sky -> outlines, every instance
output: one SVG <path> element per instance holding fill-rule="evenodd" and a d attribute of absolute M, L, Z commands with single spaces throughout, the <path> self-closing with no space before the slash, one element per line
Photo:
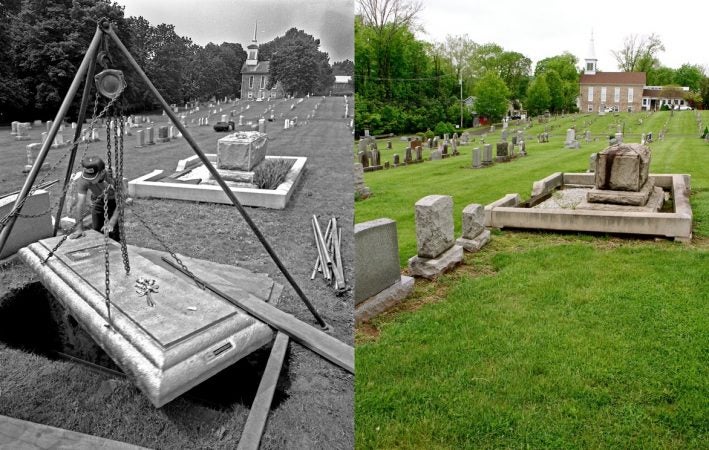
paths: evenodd
<path fill-rule="evenodd" d="M 533 66 L 540 60 L 568 51 L 578 57 L 580 67 L 589 52 L 589 44 L 593 33 L 599 71 L 618 71 L 617 63 L 611 51 L 622 50 L 626 37 L 631 35 L 648 36 L 652 33 L 658 35 L 666 50 L 658 55 L 661 65 L 675 69 L 686 63 L 704 66 L 709 74 L 709 39 L 703 38 L 702 21 L 709 17 L 709 3 L 705 0 L 676 0 L 672 1 L 646 0 L 594 0 L 579 2 L 572 0 L 511 0 L 489 1 L 454 0 L 423 0 L 423 9 L 419 14 L 419 25 L 425 32 L 417 32 L 417 38 L 431 42 L 444 42 L 446 35 L 461 36 L 465 35 L 478 44 L 497 43 L 507 51 L 519 52 L 532 60 Z"/>
<path fill-rule="evenodd" d="M 331 63 L 354 58 L 353 42 L 354 0 L 114 0 L 125 8 L 125 16 L 142 16 L 153 25 L 164 23 L 174 25 L 176 33 L 181 36 L 188 37 L 194 42 L 203 46 L 210 42 L 217 44 L 224 42 L 240 43 L 245 48 L 253 39 L 255 23 L 258 23 L 257 41 L 263 44 L 278 36 L 283 36 L 288 29 L 295 27 L 319 39 L 321 43 L 320 50 L 328 52 Z"/>

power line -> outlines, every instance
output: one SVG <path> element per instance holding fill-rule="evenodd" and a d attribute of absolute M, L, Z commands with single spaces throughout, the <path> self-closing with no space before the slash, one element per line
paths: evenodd
<path fill-rule="evenodd" d="M 385 78 L 373 77 L 365 75 L 359 75 L 355 74 L 354 77 L 357 79 L 364 79 L 372 81 L 393 81 L 398 82 L 421 81 L 428 81 L 439 80 L 447 78 L 455 78 L 457 81 L 457 77 L 453 74 L 446 74 L 438 76 L 432 77 L 406 78 Z"/>

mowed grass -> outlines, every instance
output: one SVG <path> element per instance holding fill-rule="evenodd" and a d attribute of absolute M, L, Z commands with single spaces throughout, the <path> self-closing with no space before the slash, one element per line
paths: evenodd
<path fill-rule="evenodd" d="M 654 142 L 651 172 L 692 174 L 692 204 L 695 221 L 693 241 L 689 246 L 668 241 L 571 233 L 494 231 L 492 242 L 479 253 L 466 256 L 465 265 L 433 282 L 417 280 L 415 292 L 393 311 L 382 315 L 357 330 L 356 421 L 356 448 L 706 448 L 709 417 L 709 384 L 708 380 L 709 316 L 709 195 L 709 144 L 699 140 L 695 112 L 608 116 L 596 118 L 590 126 L 594 135 L 606 132 L 613 121 L 625 116 L 626 130 L 640 118 L 656 138 L 663 125 L 669 129 L 664 140 Z M 460 231 L 460 212 L 467 203 L 487 203 L 513 191 L 528 199 L 532 182 L 553 172 L 586 170 L 589 153 L 603 149 L 607 136 L 578 150 L 562 149 L 565 130 L 573 121 L 558 118 L 550 144 L 528 144 L 529 157 L 479 170 L 468 169 L 471 145 L 457 158 L 366 174 L 366 182 L 376 195 L 356 204 L 356 222 L 384 216 L 397 220 L 402 265 L 416 250 L 413 217 L 414 202 L 427 194 L 445 194 L 454 196 L 457 235 Z M 576 118 L 577 125 L 594 118 Z"/>
<path fill-rule="evenodd" d="M 589 168 L 589 154 L 606 149 L 609 135 L 615 133 L 618 124 L 625 124 L 625 142 L 640 142 L 640 132 L 653 132 L 651 173 L 688 173 L 692 175 L 692 203 L 698 231 L 709 236 L 709 197 L 706 192 L 709 187 L 709 144 L 699 139 L 695 111 L 682 111 L 671 116 L 669 112 L 651 113 L 626 113 L 602 116 L 580 115 L 553 119 L 547 124 L 536 124 L 526 131 L 528 156 L 482 169 L 472 169 L 472 149 L 478 147 L 483 148 L 478 135 L 476 141 L 468 145 L 459 147 L 460 156 L 392 169 L 365 173 L 365 183 L 373 193 L 371 197 L 355 204 L 355 221 L 358 223 L 386 216 L 397 221 L 400 261 L 403 268 L 410 257 L 416 254 L 416 242 L 414 222 L 414 205 L 419 199 L 432 194 L 449 195 L 453 197 L 456 234 L 461 234 L 461 212 L 470 203 L 487 204 L 509 193 L 519 193 L 524 200 L 529 198 L 533 182 L 556 172 L 584 172 Z M 393 153 L 398 153 L 403 161 L 405 143 L 393 137 L 393 150 L 386 150 L 386 140 L 380 140 L 378 145 L 382 154 L 382 161 L 393 161 Z M 577 126 L 577 137 L 583 142 L 579 150 L 564 149 L 564 143 L 567 128 Z M 546 126 L 550 131 L 550 143 L 537 143 L 536 137 Z M 500 133 L 499 125 L 495 134 L 489 133 L 485 142 L 493 144 L 493 158 Z M 595 140 L 589 144 L 582 141 L 583 131 L 590 129 Z M 669 129 L 664 140 L 658 140 L 659 131 L 666 125 Z M 705 124 L 709 123 L 709 113 L 701 112 Z M 424 149 L 424 159 L 430 154 L 429 149 Z"/>

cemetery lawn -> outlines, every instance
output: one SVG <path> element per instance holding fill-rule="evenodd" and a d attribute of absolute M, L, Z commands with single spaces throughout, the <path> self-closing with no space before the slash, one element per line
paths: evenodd
<path fill-rule="evenodd" d="M 29 335 L 46 335 L 38 323 L 46 324 L 41 297 L 48 296 L 35 275 L 18 261 L 0 267 L 0 369 L 0 414 L 152 448 L 236 448 L 271 347 L 263 348 L 225 371 L 210 402 L 182 396 L 157 410 L 129 380 L 95 372 L 74 363 L 28 352 L 24 341 L 8 343 L 5 323 L 20 320 Z M 311 217 L 315 213 L 323 224 L 333 216 L 343 225 L 343 253 L 346 279 L 353 280 L 353 237 L 352 233 L 353 209 L 349 120 L 342 119 L 343 98 L 327 98 L 307 125 L 303 119 L 321 98 L 310 98 L 291 110 L 292 101 L 278 103 L 274 114 L 279 121 L 267 122 L 269 154 L 308 157 L 305 172 L 285 210 L 246 208 L 279 257 L 331 328 L 330 334 L 352 346 L 353 342 L 352 292 L 339 297 L 322 279 L 309 280 L 317 254 L 311 231 Z M 125 215 L 127 243 L 164 251 L 161 245 L 134 217 L 132 210 L 147 219 L 153 229 L 179 254 L 267 273 L 284 288 L 277 307 L 314 326 L 314 319 L 233 206 L 157 199 L 136 199 Z M 353 415 L 354 377 L 291 340 L 260 448 L 352 448 L 354 444 Z M 173 172 L 178 160 L 194 155 L 184 139 L 137 149 L 135 132 L 125 140 L 125 176 L 131 180 L 158 168 Z M 7 127 L 0 130 L 0 194 L 20 189 L 24 181 L 25 144 L 38 141 L 41 130 L 31 130 L 32 141 L 14 142 Z M 207 127 L 190 126 L 188 130 L 206 153 L 216 153 L 216 140 L 226 135 Z M 256 120 L 269 102 L 251 102 L 243 122 Z M 282 131 L 284 117 L 301 116 L 298 127 Z M 104 155 L 106 141 L 91 144 L 89 154 Z M 66 148 L 49 151 L 48 162 L 57 161 Z M 65 164 L 47 180 L 64 177 Z M 53 206 L 61 189 L 55 185 L 51 190 Z M 152 120 L 165 123 L 166 118 L 153 114 Z M 220 114 L 209 117 L 212 125 Z"/>
<path fill-rule="evenodd" d="M 464 265 L 432 282 L 417 279 L 414 293 L 395 309 L 356 329 L 356 448 L 705 448 L 709 421 L 709 379 L 707 375 L 709 331 L 709 144 L 698 139 L 696 112 L 596 116 L 577 115 L 575 124 L 582 135 L 587 120 L 597 141 L 573 150 L 562 148 L 566 129 L 574 123 L 572 117 L 553 119 L 550 144 L 528 143 L 529 156 L 485 169 L 469 169 L 473 144 L 461 148 L 463 155 L 449 159 L 365 174 L 365 182 L 375 195 L 355 204 L 356 223 L 387 216 L 397 221 L 401 267 L 416 251 L 412 205 L 427 194 L 453 195 L 457 235 L 460 235 L 460 214 L 467 203 L 488 203 L 514 191 L 528 200 L 532 182 L 555 172 L 586 171 L 589 153 L 603 149 L 615 121 L 625 122 L 626 142 L 638 142 L 640 132 L 653 131 L 651 173 L 691 173 L 694 237 L 689 245 L 654 239 L 573 233 L 494 231 L 491 242 L 479 253 L 466 256 Z M 383 162 L 396 152 L 403 156 L 403 143 L 395 139 L 395 150 L 384 151 Z M 668 134 L 663 141 L 656 141 L 660 129 L 667 123 Z M 535 125 L 527 134 L 535 137 L 543 126 Z M 700 112 L 706 124 L 709 113 Z"/>

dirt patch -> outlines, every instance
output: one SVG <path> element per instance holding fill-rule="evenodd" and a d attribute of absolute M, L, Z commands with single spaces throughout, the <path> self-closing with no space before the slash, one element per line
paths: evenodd
<path fill-rule="evenodd" d="M 0 342 L 0 414 L 149 447 L 166 448 L 235 448 L 250 408 L 254 390 L 268 356 L 267 348 L 214 377 L 216 404 L 195 402 L 183 396 L 156 411 L 129 380 L 118 380 L 115 385 L 105 383 L 112 378 L 64 361 L 58 361 Z M 343 97 L 326 98 L 311 118 L 288 130 L 282 130 L 282 117 L 307 116 L 321 99 L 311 97 L 290 111 L 291 101 L 275 107 L 276 121 L 267 123 L 268 155 L 307 156 L 306 169 L 287 208 L 283 210 L 247 208 L 250 215 L 295 280 L 331 328 L 332 336 L 353 345 L 353 299 L 351 290 L 339 297 L 322 279 L 309 280 L 317 255 L 310 224 L 313 213 L 324 223 L 334 216 L 342 226 L 342 247 L 346 280 L 353 280 L 353 178 L 351 166 L 351 133 L 343 116 Z M 241 266 L 256 272 L 264 272 L 285 287 L 277 307 L 315 326 L 314 319 L 233 206 L 164 200 L 138 199 L 126 213 L 126 237 L 129 244 L 164 250 L 159 242 L 131 213 L 131 209 L 149 220 L 150 226 L 176 252 L 200 259 Z M 297 344 L 291 342 L 276 397 L 262 440 L 262 448 L 353 448 L 353 376 Z M 155 169 L 174 170 L 178 160 L 194 154 L 183 139 L 144 148 L 134 148 L 135 136 L 125 138 L 125 176 L 131 180 Z M 0 193 L 20 189 L 24 180 L 25 142 L 14 142 L 8 130 L 0 132 Z M 32 289 L 31 273 L 20 263 L 1 268 L 0 299 L 6 282 L 19 289 Z M 216 140 L 224 135 L 206 127 L 187 128 L 206 153 L 216 152 Z M 100 155 L 105 151 L 105 141 L 91 144 L 88 153 Z M 248 113 L 258 118 L 258 110 L 268 105 L 252 103 Z M 54 162 L 65 149 L 51 150 L 47 160 Z M 63 178 L 64 166 L 47 178 Z M 60 187 L 51 189 L 52 203 L 56 203 Z M 40 130 L 31 130 L 32 141 L 39 141 Z M 159 116 L 152 116 L 153 121 L 165 121 Z"/>

